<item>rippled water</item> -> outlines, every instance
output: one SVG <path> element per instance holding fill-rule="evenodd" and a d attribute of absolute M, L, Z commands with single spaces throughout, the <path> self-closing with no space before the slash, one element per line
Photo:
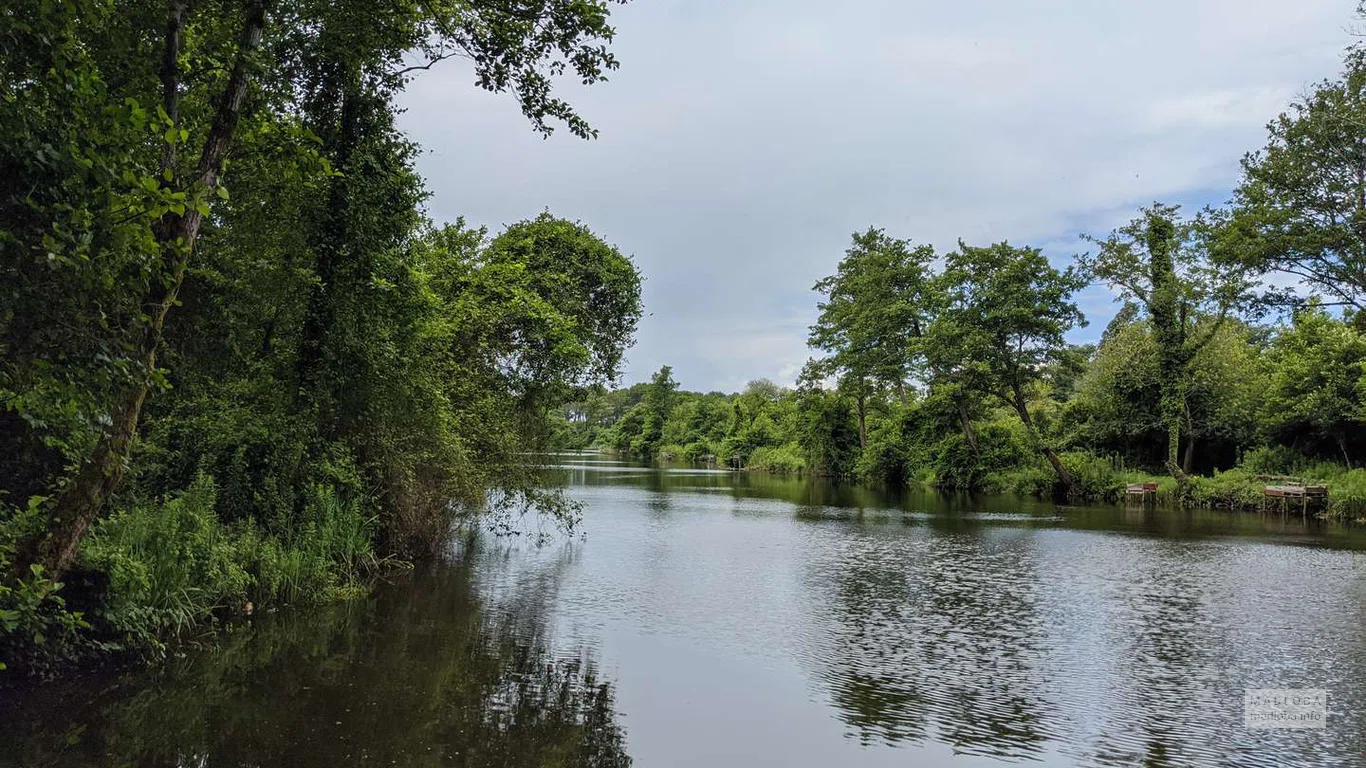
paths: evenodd
<path fill-rule="evenodd" d="M 299 615 L 262 616 L 210 649 L 155 670 L 45 689 L 0 709 L 0 765 L 611 765 L 663 766 L 994 765 L 1035 760 L 1050 765 L 1366 765 L 1366 532 L 1272 516 L 1118 508 L 1066 508 L 1020 499 L 882 495 L 870 490 L 698 470 L 662 472 L 577 455 L 564 461 L 571 493 L 584 504 L 583 535 L 539 547 L 520 542 L 458 542 L 451 562 L 386 586 L 369 599 Z M 1248 730 L 1242 724 L 1245 688 L 1326 688 L 1329 726 L 1316 730 Z"/>

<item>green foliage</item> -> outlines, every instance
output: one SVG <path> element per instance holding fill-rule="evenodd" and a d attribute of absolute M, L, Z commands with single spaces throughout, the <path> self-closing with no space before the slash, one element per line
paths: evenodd
<path fill-rule="evenodd" d="M 1156 204 L 1143 210 L 1141 215 L 1103 240 L 1092 238 L 1099 252 L 1081 257 L 1080 264 L 1088 275 L 1111 285 L 1124 299 L 1138 302 L 1147 313 L 1147 322 L 1153 341 L 1162 428 L 1167 433 L 1166 468 L 1179 478 L 1189 471 L 1189 461 L 1180 461 L 1180 440 L 1184 429 L 1193 441 L 1197 436 L 1190 411 L 1191 391 L 1195 386 L 1194 361 L 1224 327 L 1232 310 L 1247 303 L 1252 282 L 1242 267 L 1219 260 L 1214 253 L 1231 247 L 1229 230 L 1211 224 L 1205 216 L 1189 222 L 1178 218 L 1178 207 Z"/>
<path fill-rule="evenodd" d="M 79 583 L 81 600 L 104 601 L 92 624 L 146 641 L 250 601 L 307 600 L 344 590 L 381 555 L 418 556 L 436 551 L 456 524 L 505 528 L 531 504 L 570 525 L 575 507 L 546 488 L 524 457 L 562 427 L 546 415 L 614 380 L 640 314 L 640 275 L 630 260 L 583 225 L 542 214 L 498 232 L 425 220 L 416 146 L 396 128 L 396 96 L 413 74 L 445 57 L 468 58 L 478 88 L 512 94 L 535 130 L 548 134 L 558 122 L 583 138 L 595 132 L 553 88 L 562 75 L 593 84 L 615 69 L 608 1 L 503 5 L 341 1 L 298 6 L 19 1 L 6 7 L 0 118 L 0 496 L 41 499 L 26 512 L 0 515 L 0 586 L 51 607 L 60 599 L 15 562 L 83 554 L 74 567 L 108 579 L 108 595 Z"/>
<path fill-rule="evenodd" d="M 1030 391 L 1041 382 L 1052 364 L 1072 358 L 1064 336 L 1086 322 L 1071 296 L 1087 283 L 1075 266 L 1057 270 L 1038 249 L 1013 247 L 1003 242 L 987 247 L 972 247 L 964 243 L 948 257 L 940 280 L 946 300 L 926 334 L 925 347 L 930 370 L 948 373 L 952 385 L 964 391 L 990 395 L 1012 408 L 1021 420 L 1033 449 L 1042 453 L 1057 474 L 1060 486 L 1069 494 L 1078 491 L 1057 457 L 1051 438 L 1037 422 L 1028 402 Z"/>
<path fill-rule="evenodd" d="M 1295 314 L 1293 325 L 1275 336 L 1266 356 L 1269 382 L 1261 401 L 1263 428 L 1271 440 L 1321 455 L 1333 455 L 1350 464 L 1352 456 L 1366 449 L 1366 410 L 1363 406 L 1363 393 L 1366 386 L 1366 337 L 1350 323 L 1336 320 L 1320 308 L 1312 305 Z"/>
<path fill-rule="evenodd" d="M 1262 271 L 1277 270 L 1304 281 L 1309 288 L 1361 308 L 1366 298 L 1366 277 L 1360 266 L 1366 253 L 1366 236 L 1360 223 L 1366 215 L 1366 180 L 1359 171 L 1366 163 L 1366 49 L 1359 44 L 1346 53 L 1343 73 L 1336 79 L 1322 81 L 1268 124 L 1268 142 L 1262 150 L 1247 155 L 1243 161 L 1244 176 L 1236 191 L 1226 225 L 1237 245 L 1220 254 L 1224 260 Z"/>
<path fill-rule="evenodd" d="M 1162 393 L 1158 348 L 1148 323 L 1134 316 L 1113 321 L 1091 364 L 1078 381 L 1076 392 L 1063 415 L 1063 427 L 1072 443 L 1101 455 L 1119 454 L 1138 466 L 1162 466 L 1166 460 L 1168 437 L 1162 411 Z M 1236 455 L 1236 448 L 1253 444 L 1258 438 L 1257 412 L 1267 387 L 1259 369 L 1259 351 L 1250 343 L 1250 330 L 1240 323 L 1226 322 L 1190 360 L 1180 424 L 1183 436 L 1182 470 L 1208 469 L 1213 463 L 1230 462 Z"/>
<path fill-rule="evenodd" d="M 749 453 L 745 468 L 775 474 L 801 474 L 806 468 L 806 463 L 800 448 L 794 445 L 784 445 L 782 446 L 759 446 Z"/>
<path fill-rule="evenodd" d="M 80 631 L 91 628 L 82 612 L 68 610 L 64 599 L 59 593 L 64 585 L 46 578 L 42 566 L 34 564 L 28 577 L 17 581 L 12 585 L 0 584 L 0 671 L 35 674 L 43 672 L 66 660 L 84 652 L 90 646 Z M 8 566 L 8 562 L 0 561 L 0 565 Z"/>
<path fill-rule="evenodd" d="M 375 520 L 359 503 L 344 501 L 331 487 L 312 487 L 299 521 L 281 536 L 265 532 L 251 519 L 232 524 L 222 522 L 215 512 L 218 488 L 211 478 L 201 475 L 186 491 L 162 502 L 137 506 L 104 519 L 85 541 L 84 563 L 109 574 L 108 593 L 98 620 L 130 647 L 155 646 L 161 638 L 183 632 L 217 614 L 240 612 L 247 603 L 264 606 L 276 603 L 322 600 L 340 593 L 372 572 L 377 562 L 374 553 Z"/>
<path fill-rule="evenodd" d="M 907 241 L 890 237 L 882 230 L 871 228 L 855 235 L 835 274 L 818 281 L 813 289 L 822 295 L 817 322 L 810 329 L 808 345 L 827 354 L 811 362 L 805 375 L 813 379 L 835 376 L 844 390 L 856 400 L 861 445 L 867 443 L 866 400 L 878 385 L 903 390 L 915 369 L 917 345 L 937 300 L 929 266 L 937 258 L 932 246 L 915 246 Z"/>
<path fill-rule="evenodd" d="M 695 461 L 697 459 L 690 456 L 688 448 L 675 444 L 665 444 L 657 447 L 654 455 L 656 461 L 661 462 Z"/>

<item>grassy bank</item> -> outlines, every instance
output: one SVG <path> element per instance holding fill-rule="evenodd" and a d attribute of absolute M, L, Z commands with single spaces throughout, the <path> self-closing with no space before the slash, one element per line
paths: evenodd
<path fill-rule="evenodd" d="M 1184 497 L 1180 492 L 1177 482 L 1173 477 L 1131 472 L 1123 476 L 1125 483 L 1157 482 L 1159 487 L 1156 496 L 1156 502 L 1208 508 L 1253 511 L 1281 509 L 1281 501 L 1264 497 L 1264 488 L 1270 483 L 1258 473 L 1239 467 L 1225 472 L 1217 472 L 1211 476 L 1191 476 Z M 1327 486 L 1328 496 L 1325 502 L 1311 502 L 1310 514 L 1341 520 L 1366 521 L 1366 469 L 1349 470 L 1339 465 L 1326 465 L 1322 471 L 1300 475 L 1307 484 Z M 1286 508 L 1294 513 L 1300 511 L 1299 501 L 1286 499 Z M 1124 493 L 1122 484 L 1115 491 L 1116 495 Z"/>
<path fill-rule="evenodd" d="M 1342 464 L 1308 460 L 1289 451 L 1274 448 L 1249 451 L 1235 467 L 1208 475 L 1190 475 L 1184 492 L 1173 476 L 1117 468 L 1108 460 L 1083 452 L 1063 453 L 1060 458 L 1075 480 L 1081 500 L 1116 502 L 1124 500 L 1126 485 L 1140 483 L 1156 483 L 1158 487 L 1155 497 L 1157 503 L 1178 506 L 1251 511 L 1280 508 L 1280 500 L 1267 500 L 1263 490 L 1272 483 L 1266 476 L 1295 476 L 1309 484 L 1327 486 L 1327 500 L 1310 504 L 1311 514 L 1341 520 L 1366 520 L 1366 469 L 1351 469 Z M 1048 465 L 1040 462 L 988 474 L 979 490 L 1048 496 L 1058 492 L 1056 475 Z M 1288 505 L 1298 511 L 1298 504 L 1292 500 Z"/>
<path fill-rule="evenodd" d="M 1308 484 L 1326 486 L 1329 490 L 1326 501 L 1310 503 L 1310 514 L 1341 520 L 1366 521 L 1366 469 L 1351 469 L 1339 463 L 1308 461 L 1289 452 L 1273 449 L 1250 451 L 1237 467 L 1210 475 L 1190 475 L 1184 494 L 1173 476 L 1118 468 L 1109 460 L 1079 451 L 1063 453 L 1060 458 L 1078 486 L 1077 500 L 1110 503 L 1124 502 L 1126 486 L 1138 483 L 1157 483 L 1156 502 L 1165 505 L 1246 511 L 1280 508 L 1280 500 L 1268 500 L 1264 495 L 1268 475 L 1287 475 L 1301 478 Z M 1051 467 L 1042 462 L 1020 462 L 982 475 L 968 475 L 969 485 L 960 484 L 964 473 L 938 472 L 928 467 L 911 478 L 909 484 L 923 487 L 1048 497 L 1058 493 L 1057 478 Z M 756 448 L 743 466 L 746 471 L 791 475 L 807 475 L 809 468 L 801 450 L 794 446 Z M 661 463 L 693 463 L 701 455 L 680 446 L 666 446 L 670 450 L 661 452 Z M 1300 506 L 1292 500 L 1287 507 L 1297 511 Z"/>
<path fill-rule="evenodd" d="M 374 553 L 376 519 L 361 501 L 343 499 L 323 485 L 312 488 L 299 518 L 282 531 L 270 531 L 249 519 L 226 523 L 214 512 L 219 489 L 212 478 L 201 475 L 186 492 L 156 502 L 132 506 L 98 523 L 83 543 L 78 569 L 67 574 L 62 584 L 47 578 L 40 568 L 13 586 L 0 586 L 0 664 L 10 666 L 4 674 L 42 674 L 85 658 L 120 652 L 156 657 L 164 652 L 167 643 L 190 633 L 211 633 L 221 620 L 284 604 L 315 603 L 363 593 L 368 578 L 383 564 Z M 8 509 L 1 531 L 23 531 L 27 516 L 38 514 L 38 502 L 24 510 Z M 0 569 L 9 570 L 14 537 L 0 542 Z"/>

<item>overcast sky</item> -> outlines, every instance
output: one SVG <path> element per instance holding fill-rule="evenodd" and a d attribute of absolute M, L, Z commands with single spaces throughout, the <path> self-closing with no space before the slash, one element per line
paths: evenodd
<path fill-rule="evenodd" d="M 631 384 L 667 363 L 685 388 L 735 390 L 759 376 L 790 384 L 808 356 L 805 334 L 816 314 L 813 282 L 834 271 L 853 232 L 875 224 L 896 236 L 951 249 L 960 237 L 975 244 L 1003 240 L 1042 247 L 1060 265 L 1085 248 L 1079 233 L 1103 234 L 1155 199 L 1194 206 L 1224 201 L 1237 178 L 1239 157 L 1264 143 L 1265 123 L 1312 82 L 1337 74 L 1342 50 L 1352 41 L 1353 0 L 770 0 L 637 0 L 614 11 L 620 68 L 606 84 L 563 90 L 602 135 L 587 143 L 562 130 L 546 141 L 532 131 L 512 99 L 475 89 L 467 65 L 446 63 L 415 81 L 403 98 L 403 125 L 426 149 L 418 164 L 433 194 L 428 213 L 439 222 L 464 217 L 493 230 L 548 209 L 558 216 L 580 220 L 634 259 L 644 274 L 646 312 L 623 379 Z M 1094 340 L 1116 308 L 1105 288 L 1092 288 L 1079 298 L 1092 326 L 1074 334 L 1077 341 Z"/>

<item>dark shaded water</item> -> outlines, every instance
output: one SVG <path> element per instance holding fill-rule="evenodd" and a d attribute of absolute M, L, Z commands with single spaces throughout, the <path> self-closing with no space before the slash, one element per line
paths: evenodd
<path fill-rule="evenodd" d="M 565 457 L 572 494 L 584 503 L 584 536 L 546 546 L 490 541 L 459 547 L 451 563 L 414 574 L 366 599 L 312 612 L 260 616 L 213 648 L 155 669 L 77 685 L 51 686 L 0 710 L 0 765 L 332 766 L 336 765 L 645 766 L 997 765 L 1028 760 L 1060 765 L 1366 765 L 1366 532 L 1253 515 L 1112 508 L 1061 508 L 1028 500 L 884 496 L 872 491 L 723 473 L 635 469 L 592 457 Z M 1250 730 L 1243 727 L 1244 688 L 1327 688 L 1329 725 L 1319 730 Z"/>

